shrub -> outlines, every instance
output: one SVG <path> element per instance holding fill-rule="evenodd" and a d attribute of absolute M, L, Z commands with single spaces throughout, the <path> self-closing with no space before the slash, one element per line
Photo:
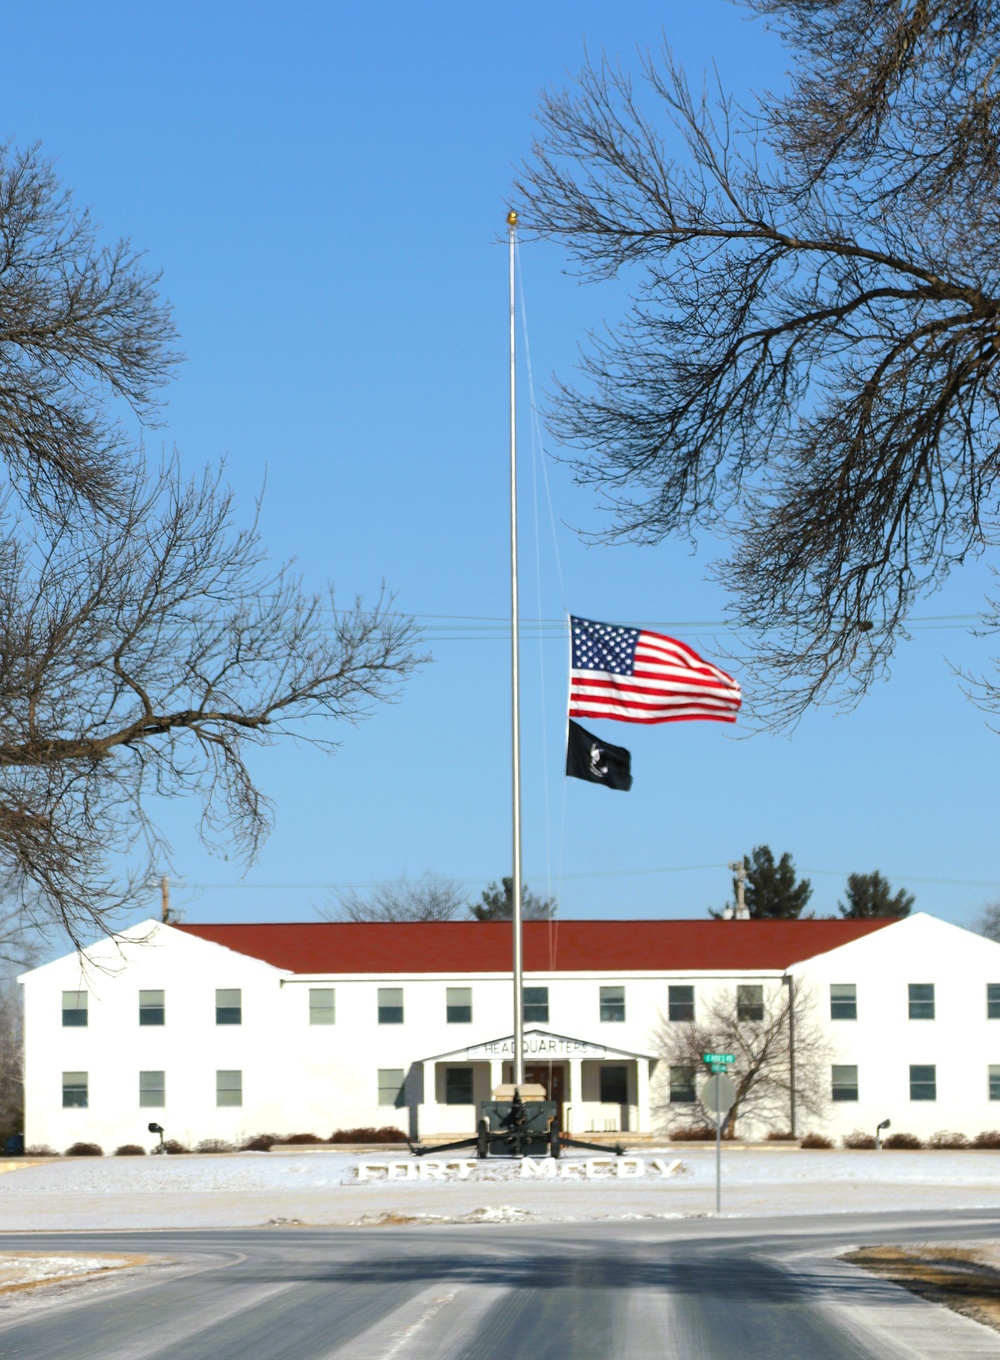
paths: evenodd
<path fill-rule="evenodd" d="M 1000 1130 L 991 1130 L 980 1132 L 972 1141 L 972 1146 L 977 1148 L 1000 1149 Z"/>
<path fill-rule="evenodd" d="M 166 1139 L 162 1145 L 162 1149 L 166 1154 L 175 1155 L 187 1154 L 191 1151 L 188 1146 L 175 1139 Z"/>
<path fill-rule="evenodd" d="M 842 1138 L 843 1147 L 850 1149 L 873 1149 L 877 1146 L 875 1136 L 860 1129 L 856 1129 Z"/>
<path fill-rule="evenodd" d="M 280 1143 L 286 1145 L 312 1145 L 323 1144 L 324 1140 L 312 1133 L 298 1133 L 284 1136 L 276 1140 Z"/>
<path fill-rule="evenodd" d="M 891 1135 L 883 1141 L 883 1146 L 888 1149 L 899 1150 L 918 1150 L 924 1146 L 922 1141 L 915 1135 L 903 1132 L 899 1132 Z"/>
<path fill-rule="evenodd" d="M 207 1139 L 198 1143 L 195 1148 L 195 1152 L 205 1154 L 216 1154 L 227 1153 L 235 1151 L 235 1146 L 227 1141 L 218 1139 Z"/>
<path fill-rule="evenodd" d="M 671 1141 L 702 1141 L 715 1140 L 715 1129 L 705 1125 L 690 1125 L 688 1126 L 678 1126 L 671 1130 L 668 1136 Z"/>
<path fill-rule="evenodd" d="M 384 1126 L 380 1128 L 366 1127 L 336 1130 L 330 1135 L 329 1143 L 403 1143 L 407 1141 L 407 1136 L 403 1131 L 393 1126 Z"/>
<path fill-rule="evenodd" d="M 946 1149 L 964 1149 L 970 1146 L 968 1138 L 964 1134 L 943 1130 L 933 1134 L 928 1141 L 927 1147 Z"/>
<path fill-rule="evenodd" d="M 263 1134 L 258 1134 L 244 1141 L 240 1146 L 240 1151 L 268 1152 L 278 1139 L 277 1135 Z"/>
<path fill-rule="evenodd" d="M 75 1143 L 65 1150 L 65 1156 L 79 1157 L 90 1156 L 104 1156 L 103 1149 L 99 1144 L 80 1141 Z"/>
<path fill-rule="evenodd" d="M 53 1148 L 45 1144 L 35 1144 L 25 1147 L 24 1152 L 25 1156 L 42 1157 L 54 1157 L 59 1155 Z"/>
<path fill-rule="evenodd" d="M 800 1144 L 801 1148 L 806 1149 L 831 1149 L 833 1145 L 832 1141 L 828 1138 L 822 1135 L 814 1133 L 809 1133 L 802 1138 Z"/>
<path fill-rule="evenodd" d="M 789 1132 L 769 1131 L 766 1136 L 766 1140 L 770 1142 L 793 1142 L 798 1141 L 796 1135 Z"/>
<path fill-rule="evenodd" d="M 146 1151 L 144 1147 L 136 1144 L 124 1144 L 115 1149 L 114 1156 L 133 1156 L 146 1155 Z"/>

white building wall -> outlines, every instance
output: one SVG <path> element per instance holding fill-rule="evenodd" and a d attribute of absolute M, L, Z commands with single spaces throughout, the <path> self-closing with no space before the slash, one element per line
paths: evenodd
<path fill-rule="evenodd" d="M 987 984 L 1000 984 L 1000 945 L 921 913 L 796 967 L 795 976 L 816 995 L 817 1009 L 834 1050 L 831 1062 L 858 1066 L 859 1102 L 831 1102 L 825 1129 L 840 1135 L 857 1127 L 873 1133 L 878 1122 L 889 1117 L 893 1131 L 911 1132 L 924 1139 L 943 1129 L 973 1134 L 1000 1126 L 1000 1100 L 989 1100 L 989 1065 L 1000 1065 L 1000 1019 L 987 1019 Z M 858 1019 L 833 1021 L 830 1017 L 830 983 L 856 983 Z M 935 984 L 935 1020 L 909 1020 L 908 986 L 911 982 Z M 910 1065 L 935 1066 L 937 1094 L 935 1101 L 915 1101 L 910 1098 Z"/>
<path fill-rule="evenodd" d="M 64 1149 L 76 1140 L 99 1142 L 108 1152 L 125 1141 L 150 1145 L 150 1119 L 187 1145 L 210 1137 L 236 1141 L 256 1132 L 330 1134 L 336 1128 L 393 1125 L 427 1134 L 471 1134 L 476 1109 L 437 1103 L 434 1059 L 511 1033 L 510 984 L 506 976 L 409 975 L 293 977 L 261 962 L 157 923 L 147 923 L 90 950 L 84 968 L 74 954 L 26 974 L 26 1142 Z M 926 1136 L 942 1128 L 974 1133 L 1000 1124 L 1000 1102 L 989 1101 L 988 1065 L 1000 1062 L 1000 1020 L 986 1020 L 986 984 L 1000 981 L 1000 946 L 927 916 L 915 916 L 795 967 L 796 985 L 813 989 L 819 1018 L 835 1048 L 830 1061 L 859 1066 L 859 1102 L 830 1104 L 823 1119 L 800 1119 L 800 1126 L 837 1136 L 891 1117 L 894 1128 Z M 527 983 L 549 986 L 549 1020 L 539 1028 L 633 1054 L 652 1053 L 670 983 L 692 983 L 700 1010 L 715 989 L 753 980 L 780 987 L 781 970 L 734 973 L 529 975 Z M 596 1063 L 568 1063 L 575 1131 L 583 1133 L 599 1107 Z M 409 1093 L 422 1099 L 414 1111 L 378 1104 L 378 1069 L 413 1071 Z M 935 983 L 936 1020 L 907 1020 L 907 983 Z M 829 983 L 857 984 L 858 1021 L 829 1020 Z M 909 1099 L 909 1064 L 934 1064 L 937 1072 L 937 1101 L 920 1103 Z M 241 988 L 244 1020 L 240 1026 L 215 1025 L 215 989 Z M 215 1078 L 218 1069 L 243 1072 L 243 1107 L 217 1108 Z M 162 1028 L 138 1024 L 139 989 L 164 990 L 167 1022 Z M 89 1024 L 79 1029 L 62 1027 L 62 991 L 89 991 Z M 166 1072 L 166 1103 L 163 1110 L 139 1106 L 139 1071 Z M 402 987 L 405 1017 L 402 1026 L 377 1024 L 378 988 Z M 336 1024 L 309 1025 L 309 987 L 335 989 Z M 446 988 L 472 986 L 473 1023 L 446 1023 Z M 89 1108 L 62 1108 L 62 1072 L 88 1072 Z M 600 985 L 625 984 L 626 1021 L 600 1021 Z M 635 1086 L 646 1081 L 641 1060 L 630 1072 L 629 1105 L 640 1100 Z M 477 1068 L 478 1100 L 487 1080 L 485 1066 Z M 663 1094 L 663 1063 L 652 1079 Z"/>

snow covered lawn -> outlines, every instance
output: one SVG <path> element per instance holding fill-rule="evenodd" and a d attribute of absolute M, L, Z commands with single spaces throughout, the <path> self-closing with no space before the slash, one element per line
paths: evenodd
<path fill-rule="evenodd" d="M 714 1211 L 715 1169 L 714 1148 L 676 1150 L 668 1146 L 637 1152 L 647 1164 L 683 1162 L 676 1174 L 619 1178 L 607 1173 L 585 1179 L 583 1164 L 572 1179 L 523 1179 L 520 1166 L 498 1159 L 480 1165 L 465 1180 L 357 1180 L 358 1162 L 413 1161 L 399 1154 L 277 1151 L 259 1154 L 62 1160 L 30 1165 L 0 1177 L 0 1221 L 8 1230 L 182 1228 L 264 1225 L 275 1222 L 315 1225 L 375 1225 L 397 1221 L 542 1221 L 705 1214 Z M 772 1148 L 723 1150 L 723 1214 L 742 1215 L 975 1208 L 1000 1209 L 1000 1151 L 806 1151 Z"/>

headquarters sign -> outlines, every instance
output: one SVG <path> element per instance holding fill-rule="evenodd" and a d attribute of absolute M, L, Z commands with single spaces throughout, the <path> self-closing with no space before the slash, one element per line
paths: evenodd
<path fill-rule="evenodd" d="M 564 1036 L 529 1031 L 523 1038 L 523 1053 L 526 1058 L 542 1060 L 569 1059 L 603 1059 L 607 1057 L 607 1047 L 589 1042 Z M 505 1038 L 470 1046 L 465 1050 L 468 1061 L 484 1060 L 513 1059 L 514 1045 L 513 1035 Z"/>

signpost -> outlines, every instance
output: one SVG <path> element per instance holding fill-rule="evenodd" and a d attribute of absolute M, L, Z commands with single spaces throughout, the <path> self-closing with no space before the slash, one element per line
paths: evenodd
<path fill-rule="evenodd" d="M 714 1068 L 715 1074 L 708 1078 L 702 1090 L 702 1101 L 705 1107 L 714 1113 L 716 1124 L 716 1214 L 721 1213 L 721 1124 L 724 1116 L 731 1108 L 735 1101 L 737 1089 L 734 1081 L 724 1073 L 724 1067 L 733 1061 L 733 1055 L 704 1055 L 706 1060 L 710 1057 L 720 1057 L 728 1061 Z"/>

